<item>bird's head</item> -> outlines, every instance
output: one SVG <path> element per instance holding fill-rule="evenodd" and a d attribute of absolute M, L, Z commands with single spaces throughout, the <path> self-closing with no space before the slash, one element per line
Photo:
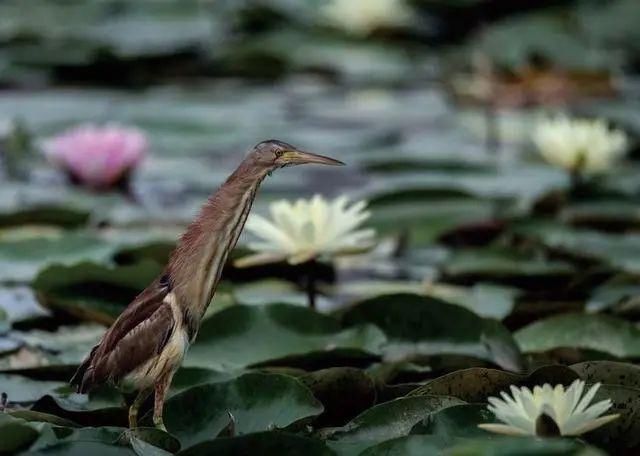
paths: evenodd
<path fill-rule="evenodd" d="M 344 163 L 329 157 L 303 151 L 290 144 L 277 140 L 268 140 L 256 144 L 248 157 L 256 164 L 267 169 L 272 170 L 288 166 L 306 164 L 344 165 Z"/>

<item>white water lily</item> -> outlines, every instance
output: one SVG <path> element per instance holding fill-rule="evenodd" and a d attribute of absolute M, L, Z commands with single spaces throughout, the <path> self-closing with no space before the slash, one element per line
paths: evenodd
<path fill-rule="evenodd" d="M 543 413 L 554 420 L 561 436 L 575 436 L 583 434 L 612 421 L 620 415 L 615 414 L 600 416 L 612 406 L 612 401 L 608 399 L 589 405 L 600 386 L 599 383 L 592 386 L 584 394 L 585 382 L 581 380 L 576 380 L 565 390 L 563 385 L 552 386 L 548 384 L 534 387 L 533 391 L 526 387 L 518 388 L 511 385 L 511 397 L 505 392 L 500 392 L 502 399 L 489 397 L 489 410 L 503 423 L 487 424 L 480 424 L 479 427 L 493 432 L 511 435 L 536 435 L 537 420 Z"/>
<path fill-rule="evenodd" d="M 610 127 L 607 122 L 601 119 L 592 120 L 586 119 L 572 119 L 562 116 L 540 121 L 533 132 L 533 140 L 544 159 L 551 164 L 574 173 L 582 173 L 591 174 L 605 172 L 627 152 L 628 142 L 627 135 L 621 130 Z"/>
<path fill-rule="evenodd" d="M 377 28 L 386 27 L 397 27 L 407 24 L 411 17 L 411 12 L 409 8 L 403 0 L 332 0 L 322 7 L 322 12 L 328 22 L 332 25 L 342 29 L 351 34 L 355 35 L 366 36 Z"/>
<path fill-rule="evenodd" d="M 350 205 L 347 197 L 341 196 L 333 200 L 327 200 L 317 194 L 310 200 L 300 199 L 294 202 L 282 200 L 270 204 L 271 219 L 256 215 L 250 215 L 245 228 L 262 240 L 248 244 L 249 248 L 258 253 L 235 261 L 236 266 L 243 267 L 286 260 L 291 264 L 299 264 L 321 257 L 330 257 L 336 255 L 361 252 L 372 246 L 375 234 L 374 229 L 357 229 L 371 214 L 365 210 L 367 202 L 361 201 Z"/>

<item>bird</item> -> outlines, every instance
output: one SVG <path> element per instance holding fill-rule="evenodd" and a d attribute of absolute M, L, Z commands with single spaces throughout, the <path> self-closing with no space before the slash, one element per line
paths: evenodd
<path fill-rule="evenodd" d="M 128 410 L 128 428 L 136 429 L 139 407 L 154 393 L 153 423 L 156 428 L 166 430 L 163 419 L 164 402 L 174 374 L 180 365 L 190 345 L 195 341 L 201 321 L 220 281 L 222 271 L 230 252 L 235 246 L 248 216 L 260 185 L 274 170 L 289 166 L 306 164 L 345 165 L 340 160 L 304 151 L 283 141 L 267 140 L 254 146 L 237 168 L 207 200 L 181 237 L 169 257 L 168 263 L 159 276 L 126 307 L 83 361 L 70 381 L 76 387 L 78 393 L 86 393 L 99 384 L 109 383 L 123 390 L 137 393 Z"/>

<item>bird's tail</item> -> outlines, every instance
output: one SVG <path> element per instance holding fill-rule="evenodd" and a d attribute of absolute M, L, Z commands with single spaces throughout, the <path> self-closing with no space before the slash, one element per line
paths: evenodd
<path fill-rule="evenodd" d="M 78 368 L 70 380 L 70 384 L 77 387 L 76 388 L 77 393 L 83 394 L 89 391 L 93 385 L 93 372 L 94 370 L 92 365 L 93 357 L 98 345 L 96 345 L 91 351 L 90 353 Z"/>

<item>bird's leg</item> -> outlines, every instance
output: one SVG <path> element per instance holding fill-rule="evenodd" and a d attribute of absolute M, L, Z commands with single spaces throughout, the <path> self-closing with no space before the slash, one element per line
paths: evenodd
<path fill-rule="evenodd" d="M 153 422 L 155 427 L 166 432 L 166 428 L 163 421 L 163 408 L 167 392 L 173 376 L 173 371 L 162 376 L 155 385 L 155 396 L 154 405 Z"/>
<path fill-rule="evenodd" d="M 137 428 L 137 419 L 140 406 L 142 405 L 149 395 L 151 391 L 150 389 L 141 389 L 138 394 L 129 408 L 129 414 L 128 418 L 129 422 L 129 428 L 132 429 Z"/>

